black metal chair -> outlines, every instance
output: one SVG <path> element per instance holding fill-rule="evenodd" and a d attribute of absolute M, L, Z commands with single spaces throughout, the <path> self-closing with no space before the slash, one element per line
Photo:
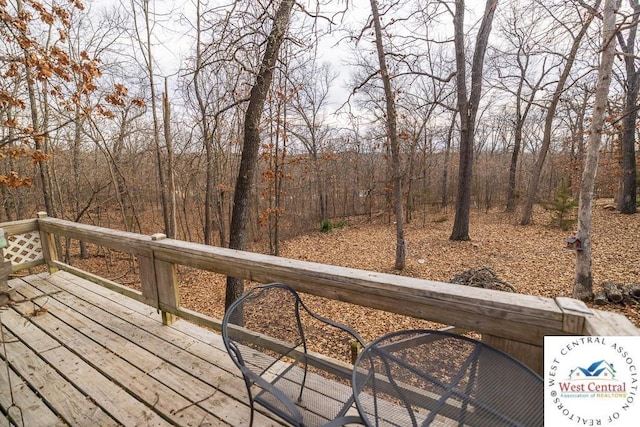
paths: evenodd
<path fill-rule="evenodd" d="M 242 373 L 246 385 L 250 403 L 252 425 L 254 420 L 255 404 L 260 405 L 294 426 L 341 425 L 360 422 L 360 416 L 347 415 L 349 410 L 356 413 L 350 381 L 352 367 L 347 364 L 327 363 L 329 354 L 338 351 L 347 361 L 354 343 L 364 346 L 364 342 L 355 330 L 313 313 L 303 302 L 295 290 L 285 284 L 275 283 L 252 288 L 230 306 L 225 314 L 222 325 L 222 335 L 227 351 Z M 313 352 L 308 348 L 314 346 Z"/>
<path fill-rule="evenodd" d="M 476 340 L 442 331 L 422 330 L 409 330 L 390 333 L 373 341 L 359 355 L 353 371 L 353 384 L 356 403 L 366 426 L 398 425 L 419 427 L 432 425 L 494 427 L 538 427 L 543 425 L 543 381 L 541 377 L 517 360 L 507 354 Z"/>

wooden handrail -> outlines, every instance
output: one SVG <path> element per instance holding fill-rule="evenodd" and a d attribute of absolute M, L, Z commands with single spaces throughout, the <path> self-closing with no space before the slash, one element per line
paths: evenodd
<path fill-rule="evenodd" d="M 625 316 L 590 309 L 582 302 L 568 298 L 549 298 L 503 292 L 356 269 L 322 264 L 193 243 L 172 239 L 154 240 L 149 236 L 115 230 L 46 217 L 42 217 L 36 220 L 41 233 L 80 240 L 138 256 L 141 263 L 141 275 L 147 274 L 146 281 L 153 281 L 156 288 L 145 291 L 143 276 L 143 294 L 137 298 L 174 315 L 193 318 L 193 313 L 178 306 L 176 278 L 172 266 L 182 265 L 264 283 L 283 282 L 300 292 L 453 326 L 482 333 L 489 343 L 509 352 L 539 372 L 541 368 L 543 339 L 545 335 L 580 335 L 604 332 L 619 335 L 640 335 L 640 331 Z M 46 259 L 50 267 L 68 269 L 58 260 Z M 34 219 L 13 227 L 32 226 Z"/>
<path fill-rule="evenodd" d="M 553 299 L 527 295 L 515 294 L 356 269 L 296 260 L 169 239 L 154 241 L 148 236 L 124 232 L 51 218 L 39 219 L 41 231 L 96 244 L 124 252 L 149 257 L 153 256 L 156 261 L 178 264 L 263 283 L 276 282 L 285 282 L 300 292 L 464 328 L 533 344 L 539 343 L 544 335 L 556 334 L 570 334 L 578 332 L 563 329 L 564 313 Z M 509 328 L 505 328 L 505 322 L 509 322 Z"/>

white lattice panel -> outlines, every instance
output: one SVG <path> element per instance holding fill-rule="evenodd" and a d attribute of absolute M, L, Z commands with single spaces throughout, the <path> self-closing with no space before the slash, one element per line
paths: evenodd
<path fill-rule="evenodd" d="M 39 233 L 35 232 L 30 232 L 19 235 L 13 235 L 8 237 L 8 247 L 4 249 L 4 256 L 5 260 L 10 260 L 13 265 L 25 263 L 39 260 L 43 258 L 41 242 Z"/>

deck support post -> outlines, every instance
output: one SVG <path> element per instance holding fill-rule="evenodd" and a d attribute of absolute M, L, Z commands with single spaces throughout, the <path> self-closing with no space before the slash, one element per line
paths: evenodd
<path fill-rule="evenodd" d="M 180 306 L 179 301 L 178 282 L 175 264 L 168 262 L 156 259 L 154 255 L 153 249 L 151 249 L 150 257 L 138 255 L 138 261 L 139 265 L 143 296 L 147 298 L 151 304 L 156 306 L 161 312 L 163 325 L 172 325 L 177 319 L 176 315 L 161 309 L 162 305 L 166 305 L 176 309 Z M 166 235 L 158 233 L 151 236 L 152 241 L 156 241 L 165 239 Z"/>
<path fill-rule="evenodd" d="M 543 346 L 541 341 L 539 346 L 531 344 L 519 342 L 503 338 L 493 335 L 483 333 L 481 340 L 484 343 L 499 349 L 519 360 L 541 376 L 543 372 Z"/>
<path fill-rule="evenodd" d="M 58 268 L 53 265 L 50 261 L 59 261 L 59 257 L 56 243 L 54 234 L 46 232 L 40 231 L 40 236 L 42 249 L 44 258 L 48 268 L 49 273 L 52 274 L 58 271 Z M 43 219 L 48 217 L 47 212 L 41 212 L 36 213 L 39 219 Z"/>

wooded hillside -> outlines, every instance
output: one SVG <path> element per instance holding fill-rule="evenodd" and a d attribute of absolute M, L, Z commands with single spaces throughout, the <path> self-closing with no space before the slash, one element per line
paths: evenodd
<path fill-rule="evenodd" d="M 415 246 L 401 233 L 403 224 L 430 229 L 453 210 L 463 223 L 470 212 L 509 212 L 518 224 L 540 223 L 534 206 L 544 206 L 560 217 L 560 224 L 570 232 L 585 162 L 591 128 L 601 51 L 615 43 L 613 70 L 599 77 L 610 80 L 594 196 L 608 199 L 619 212 L 637 212 L 638 91 L 640 58 L 636 41 L 640 10 L 639 0 L 625 0 L 613 16 L 614 1 L 600 2 L 537 0 L 529 2 L 488 0 L 484 2 L 400 1 L 297 2 L 290 11 L 276 2 L 235 1 L 223 6 L 199 1 L 173 9 L 164 3 L 145 0 L 85 5 L 78 1 L 61 4 L 31 0 L 0 1 L 0 140 L 0 221 L 28 218 L 43 210 L 59 218 L 146 233 L 161 232 L 186 240 L 227 247 L 250 96 L 266 72 L 272 79 L 257 126 L 260 143 L 256 175 L 248 191 L 249 217 L 245 224 L 250 240 L 267 253 L 282 254 L 281 242 L 358 217 L 373 223 L 382 219 L 396 225 L 396 256 L 414 255 Z M 464 226 L 450 235 L 453 240 L 483 241 L 483 230 Z M 288 22 L 282 47 L 265 52 L 279 22 Z M 610 16 L 610 36 L 603 36 L 604 15 Z"/>

